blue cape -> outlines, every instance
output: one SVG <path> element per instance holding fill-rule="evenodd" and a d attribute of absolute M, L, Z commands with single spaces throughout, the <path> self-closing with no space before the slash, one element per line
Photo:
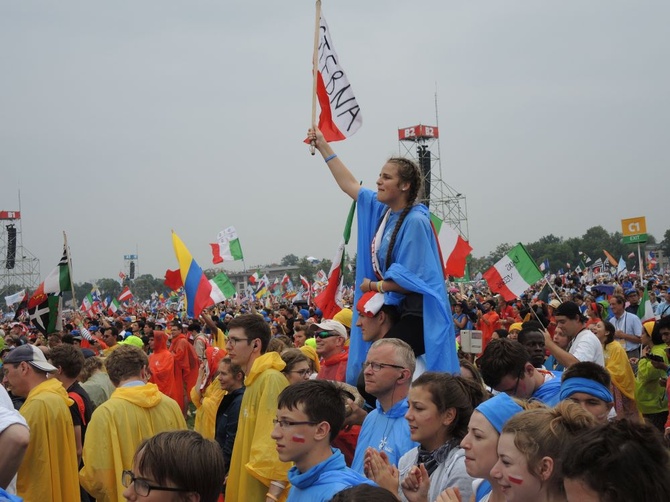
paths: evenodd
<path fill-rule="evenodd" d="M 388 270 L 383 271 L 384 279 L 391 279 L 406 289 L 423 295 L 423 311 L 424 339 L 426 350 L 426 371 L 437 371 L 458 374 L 460 370 L 457 355 L 453 321 L 447 296 L 443 270 L 434 233 L 431 227 L 428 208 L 420 204 L 414 206 L 407 216 L 397 236 L 392 255 L 392 263 Z M 371 244 L 380 222 L 388 207 L 377 201 L 376 193 L 366 188 L 361 188 L 358 194 L 358 211 L 357 215 L 358 231 L 355 296 L 354 305 L 362 295 L 359 288 L 364 278 L 375 278 L 371 254 Z M 352 324 L 347 372 L 347 382 L 354 386 L 371 343 L 363 341 L 360 329 L 356 325 L 358 312 L 354 311 Z M 398 294 L 386 293 L 385 303 L 398 304 L 401 299 Z"/>

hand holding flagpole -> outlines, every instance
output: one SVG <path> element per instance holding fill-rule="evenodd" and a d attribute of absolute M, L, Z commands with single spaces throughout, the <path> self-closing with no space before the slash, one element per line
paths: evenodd
<path fill-rule="evenodd" d="M 313 75 L 312 98 L 312 108 L 310 125 L 316 124 L 317 83 L 318 70 L 317 72 L 318 56 L 319 32 L 320 28 L 321 6 L 321 0 L 316 0 L 315 28 L 314 33 L 313 62 Z M 310 154 L 315 155 L 316 140 L 312 140 L 310 143 Z"/>

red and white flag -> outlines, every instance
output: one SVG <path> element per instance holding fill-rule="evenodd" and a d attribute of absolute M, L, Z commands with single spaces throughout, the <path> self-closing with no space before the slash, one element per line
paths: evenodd
<path fill-rule="evenodd" d="M 459 278 L 464 276 L 467 263 L 467 257 L 473 249 L 468 242 L 460 236 L 458 232 L 445 223 L 437 216 L 431 213 L 430 218 L 435 233 L 442 257 L 445 276 L 451 276 Z"/>
<path fill-rule="evenodd" d="M 250 283 L 255 284 L 257 283 L 260 277 L 260 271 L 258 270 L 256 270 L 248 279 Z"/>
<path fill-rule="evenodd" d="M 126 278 L 126 274 L 122 271 L 120 271 L 119 273 L 119 277 L 122 281 L 123 280 Z"/>
<path fill-rule="evenodd" d="M 118 297 L 118 301 L 122 303 L 128 301 L 132 298 L 133 298 L 133 295 L 130 290 L 129 287 L 126 286 L 119 295 Z"/>
<path fill-rule="evenodd" d="M 317 95 L 320 107 L 319 128 L 328 142 L 343 140 L 353 135 L 362 126 L 362 118 L 359 106 L 346 74 L 340 64 L 340 59 L 335 51 L 329 28 L 322 12 L 320 18 L 317 64 Z M 309 143 L 309 139 L 304 141 Z"/>
<path fill-rule="evenodd" d="M 314 303 L 322 310 L 324 318 L 331 319 L 344 307 L 343 296 L 344 295 L 342 265 L 345 255 L 345 247 L 349 240 L 351 233 L 351 229 L 355 212 L 356 202 L 354 201 L 350 209 L 346 222 L 342 238 L 340 242 L 331 266 L 327 280 L 327 285 L 319 295 L 314 298 Z"/>

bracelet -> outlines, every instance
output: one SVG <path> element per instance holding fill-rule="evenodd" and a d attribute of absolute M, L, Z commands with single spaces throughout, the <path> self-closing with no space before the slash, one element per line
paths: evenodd
<path fill-rule="evenodd" d="M 270 485 L 275 486 L 283 490 L 286 488 L 286 485 L 278 481 L 274 481 L 274 480 L 270 482 Z"/>
<path fill-rule="evenodd" d="M 266 493 L 266 498 L 270 498 L 271 499 L 275 502 L 278 502 L 278 497 L 277 497 L 269 492 Z"/>
<path fill-rule="evenodd" d="M 380 293 L 384 293 L 383 286 L 383 279 L 382 281 L 379 281 L 376 283 L 377 287 L 377 292 Z"/>
<path fill-rule="evenodd" d="M 331 160 L 337 157 L 337 154 L 333 153 L 325 158 L 324 161 L 327 163 Z"/>

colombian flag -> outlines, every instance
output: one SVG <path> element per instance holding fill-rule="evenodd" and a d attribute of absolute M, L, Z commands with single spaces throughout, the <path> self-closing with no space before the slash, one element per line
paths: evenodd
<path fill-rule="evenodd" d="M 177 259 L 179 263 L 180 272 L 184 287 L 187 305 L 187 315 L 191 318 L 197 318 L 205 307 L 213 305 L 213 301 L 210 296 L 211 290 L 211 284 L 180 238 L 172 231 L 172 236 L 173 244 Z"/>

